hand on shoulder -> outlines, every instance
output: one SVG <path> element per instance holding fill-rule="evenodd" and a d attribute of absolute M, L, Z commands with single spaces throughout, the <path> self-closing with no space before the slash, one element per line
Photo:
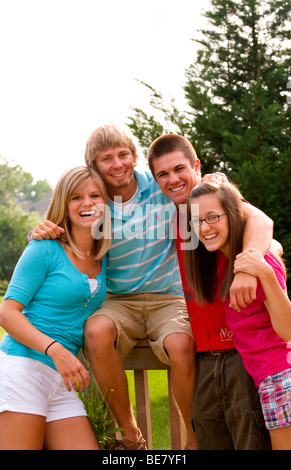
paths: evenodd
<path fill-rule="evenodd" d="M 61 233 L 65 233 L 63 228 L 58 226 L 49 220 L 44 220 L 46 221 L 41 222 L 32 232 L 30 235 L 30 240 L 56 239 L 60 237 Z"/>

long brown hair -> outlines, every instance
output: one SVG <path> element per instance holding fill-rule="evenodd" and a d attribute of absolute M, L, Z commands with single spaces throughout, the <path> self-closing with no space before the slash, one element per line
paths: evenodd
<path fill-rule="evenodd" d="M 212 182 L 197 185 L 192 191 L 187 202 L 188 214 L 188 222 L 191 218 L 191 204 L 195 203 L 195 199 L 203 195 L 216 193 L 225 213 L 227 214 L 229 223 L 229 234 L 230 250 L 226 275 L 220 291 L 220 297 L 225 301 L 229 294 L 229 290 L 234 276 L 233 271 L 233 267 L 236 255 L 242 251 L 243 236 L 245 223 L 242 207 L 241 197 L 235 185 L 230 183 L 218 184 Z M 217 286 L 217 252 L 208 252 L 203 244 L 200 241 L 196 249 L 186 252 L 185 261 L 186 276 L 188 284 L 194 289 L 196 301 L 202 305 L 204 302 L 213 303 L 216 294 Z"/>

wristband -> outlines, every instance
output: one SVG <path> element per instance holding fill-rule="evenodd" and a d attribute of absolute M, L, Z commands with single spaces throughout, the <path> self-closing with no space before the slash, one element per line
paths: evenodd
<path fill-rule="evenodd" d="M 30 236 L 34 230 L 35 229 L 33 229 L 29 231 L 27 238 L 28 242 L 31 242 L 32 240 L 31 241 Z"/>
<path fill-rule="evenodd" d="M 47 346 L 47 347 L 45 351 L 46 356 L 47 354 L 47 352 L 50 347 L 51 346 L 58 341 L 55 341 L 57 340 L 53 341 Z"/>

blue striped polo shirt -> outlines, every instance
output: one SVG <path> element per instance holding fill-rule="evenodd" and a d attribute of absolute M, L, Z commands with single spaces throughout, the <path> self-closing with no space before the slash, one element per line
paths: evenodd
<path fill-rule="evenodd" d="M 118 210 L 114 204 L 110 204 L 110 208 L 112 221 L 113 237 L 112 245 L 108 253 L 107 272 L 107 289 L 109 293 L 116 294 L 141 293 L 146 292 L 183 295 L 180 274 L 175 245 L 175 228 L 176 206 L 160 189 L 150 172 L 135 169 L 135 175 L 138 187 L 134 206 L 130 215 L 126 215 Z"/>

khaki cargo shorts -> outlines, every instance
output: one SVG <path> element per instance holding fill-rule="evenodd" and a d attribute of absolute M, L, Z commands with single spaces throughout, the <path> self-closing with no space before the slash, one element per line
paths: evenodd
<path fill-rule="evenodd" d="M 169 335 L 173 333 L 181 333 L 188 334 L 193 340 L 193 336 L 184 297 L 174 295 L 147 293 L 134 294 L 114 295 L 108 294 L 104 302 L 100 308 L 92 314 L 91 318 L 97 315 L 107 315 L 114 321 L 117 331 L 117 341 L 116 348 L 122 360 L 125 358 L 140 339 L 148 337 L 150 346 L 158 358 L 164 363 L 171 365 L 168 356 L 163 346 L 164 339 Z"/>

